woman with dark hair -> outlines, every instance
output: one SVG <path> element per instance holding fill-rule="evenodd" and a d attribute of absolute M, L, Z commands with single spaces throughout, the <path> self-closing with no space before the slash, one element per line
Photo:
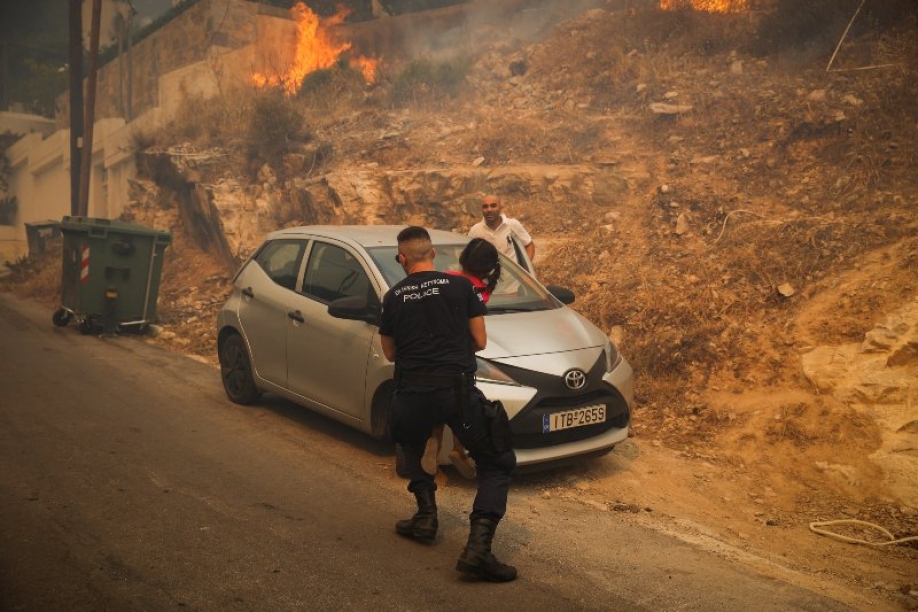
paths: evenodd
<path fill-rule="evenodd" d="M 461 271 L 449 270 L 447 274 L 463 276 L 469 279 L 484 303 L 487 304 L 501 274 L 501 266 L 497 249 L 493 244 L 483 238 L 474 238 L 468 243 L 459 256 Z M 443 435 L 443 424 L 434 428 L 422 457 L 422 467 L 428 474 L 436 474 L 438 467 L 438 457 Z M 449 454 L 450 461 L 461 475 L 473 480 L 476 475 L 476 468 L 469 460 L 466 450 L 454 435 L 453 449 Z"/>
<path fill-rule="evenodd" d="M 476 290 L 482 296 L 483 302 L 487 303 L 501 275 L 501 265 L 496 247 L 488 241 L 482 238 L 474 238 L 468 243 L 459 256 L 459 262 L 462 268 L 460 272 L 450 271 L 446 273 L 460 275 L 469 278 Z"/>

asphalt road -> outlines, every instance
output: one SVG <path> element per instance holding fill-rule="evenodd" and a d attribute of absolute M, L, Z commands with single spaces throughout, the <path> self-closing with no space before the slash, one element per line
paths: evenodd
<path fill-rule="evenodd" d="M 392 524 L 413 513 L 412 500 L 394 471 L 392 448 L 277 398 L 266 397 L 258 407 L 239 407 L 225 399 L 217 369 L 144 343 L 143 338 L 82 336 L 76 325 L 54 328 L 49 311 L 0 293 L 0 610 L 398 610 L 845 610 L 845 605 L 756 573 L 733 562 L 571 501 L 542 498 L 534 477 L 520 476 L 512 489 L 508 515 L 498 530 L 494 552 L 520 569 L 520 580 L 500 585 L 465 581 L 453 567 L 467 535 L 466 515 L 475 488 L 469 483 L 452 484 L 439 492 L 441 532 L 433 546 L 398 538 Z"/>

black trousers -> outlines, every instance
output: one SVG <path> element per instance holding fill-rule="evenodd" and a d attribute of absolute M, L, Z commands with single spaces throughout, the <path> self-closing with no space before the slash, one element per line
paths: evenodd
<path fill-rule="evenodd" d="M 481 441 L 484 436 L 484 421 L 479 406 L 481 395 L 473 386 L 465 391 L 469 394 L 469 408 L 465 420 L 461 419 L 458 397 L 459 390 L 455 388 L 404 387 L 397 390 L 394 397 L 394 416 L 392 428 L 393 440 L 403 446 L 405 463 L 404 468 L 409 479 L 408 490 L 413 493 L 426 490 L 436 491 L 437 487 L 434 476 L 425 472 L 420 465 L 424 449 L 435 425 L 445 423 L 470 453 L 476 464 L 478 488 L 469 519 L 486 518 L 498 521 L 505 515 L 511 475 L 516 463 L 515 453 L 511 450 L 498 454 L 493 453 L 482 447 Z"/>

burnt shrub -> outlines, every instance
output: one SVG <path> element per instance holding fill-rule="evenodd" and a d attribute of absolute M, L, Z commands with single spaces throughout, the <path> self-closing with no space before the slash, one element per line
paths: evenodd
<path fill-rule="evenodd" d="M 797 0 L 776 0 L 773 10 L 764 15 L 759 22 L 756 34 L 751 40 L 748 49 L 753 55 L 764 56 L 784 52 L 796 52 L 805 50 L 830 53 L 842 35 L 858 8 L 861 0 L 810 0 L 804 3 Z M 918 14 L 918 5 L 912 0 L 868 0 L 851 24 L 850 36 L 855 37 L 871 29 L 884 29 L 892 27 Z"/>
<path fill-rule="evenodd" d="M 287 97 L 280 89 L 274 88 L 260 92 L 255 98 L 248 128 L 249 160 L 259 159 L 270 162 L 275 161 L 286 153 L 310 141 L 312 136 L 306 126 L 305 118 L 295 100 Z"/>
<path fill-rule="evenodd" d="M 347 58 L 342 57 L 336 64 L 329 68 L 316 70 L 307 75 L 302 82 L 296 97 L 310 108 L 315 109 L 333 110 L 344 108 L 352 108 L 360 105 L 366 101 L 367 84 L 361 72 L 350 65 Z"/>
<path fill-rule="evenodd" d="M 466 78 L 471 66 L 470 60 L 460 58 L 447 61 L 437 62 L 422 58 L 412 62 L 393 78 L 390 93 L 390 97 L 393 104 L 401 106 L 414 102 L 427 102 L 445 97 L 454 98 L 461 92 L 466 82 Z"/>

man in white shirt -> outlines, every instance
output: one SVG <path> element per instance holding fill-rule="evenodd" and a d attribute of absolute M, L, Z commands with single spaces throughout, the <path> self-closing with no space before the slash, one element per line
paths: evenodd
<path fill-rule="evenodd" d="M 483 238 L 494 244 L 497 249 L 515 262 L 519 263 L 510 236 L 515 235 L 523 244 L 530 261 L 534 261 L 535 251 L 535 246 L 531 236 L 518 220 L 507 217 L 501 212 L 502 208 L 500 198 L 493 194 L 487 194 L 482 201 L 482 208 L 483 220 L 475 224 L 470 230 L 468 235 L 473 238 Z"/>

